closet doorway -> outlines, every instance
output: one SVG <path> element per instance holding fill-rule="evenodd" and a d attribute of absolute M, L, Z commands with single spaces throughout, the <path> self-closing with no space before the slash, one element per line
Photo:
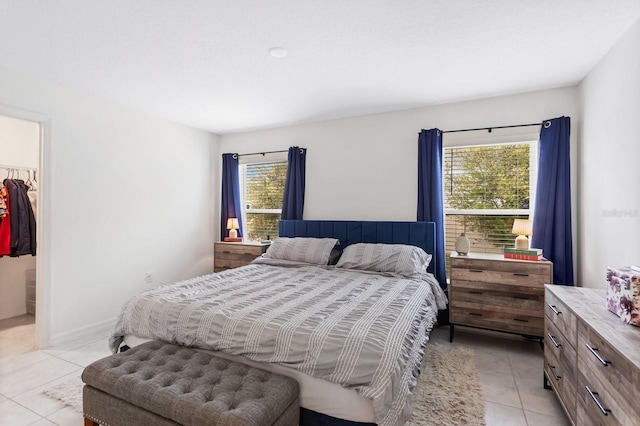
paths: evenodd
<path fill-rule="evenodd" d="M 0 358 L 13 356 L 34 350 L 40 346 L 37 337 L 37 322 L 41 317 L 37 311 L 38 263 L 38 234 L 37 229 L 42 209 L 37 207 L 40 201 L 40 173 L 43 130 L 41 122 L 0 114 L 0 215 Z"/>

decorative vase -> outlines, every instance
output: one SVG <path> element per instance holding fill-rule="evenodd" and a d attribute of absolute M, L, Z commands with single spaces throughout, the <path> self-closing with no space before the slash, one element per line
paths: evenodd
<path fill-rule="evenodd" d="M 466 255 L 469 253 L 470 249 L 470 242 L 468 238 L 466 236 L 464 232 L 456 239 L 455 245 L 455 249 L 459 256 L 460 255 Z"/>

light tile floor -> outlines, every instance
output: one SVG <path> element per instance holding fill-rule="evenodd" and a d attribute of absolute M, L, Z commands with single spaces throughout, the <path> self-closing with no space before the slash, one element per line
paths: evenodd
<path fill-rule="evenodd" d="M 61 403 L 42 394 L 42 390 L 81 374 L 82 369 L 88 364 L 109 354 L 106 335 L 94 334 L 82 337 L 64 345 L 37 351 L 33 350 L 35 328 L 32 316 L 24 316 L 0 321 L 0 426 L 45 425 L 77 426 L 83 424 L 82 415 Z M 449 327 L 436 327 L 431 334 L 432 341 L 448 345 L 463 345 L 474 349 L 477 357 L 477 365 L 483 388 L 483 398 L 487 409 L 486 418 L 488 426 L 497 426 L 539 425 L 550 426 L 570 424 L 553 392 L 542 388 L 543 352 L 538 343 L 518 336 L 456 326 L 454 343 L 449 343 Z"/>
<path fill-rule="evenodd" d="M 0 426 L 21 426 L 25 425 L 44 426 L 48 425 L 79 426 L 83 424 L 82 415 L 64 404 L 41 393 L 45 389 L 80 375 L 84 367 L 94 361 L 110 354 L 107 335 L 93 334 L 76 339 L 66 344 L 38 351 L 34 350 L 35 334 L 34 316 L 25 315 L 0 321 Z"/>
<path fill-rule="evenodd" d="M 431 341 L 447 345 L 460 345 L 472 348 L 476 354 L 476 362 L 483 390 L 483 399 L 485 403 L 487 426 L 499 426 L 503 425 L 516 426 L 539 426 L 562 426 L 571 424 L 564 412 L 554 392 L 543 388 L 543 350 L 538 341 L 526 339 L 521 336 L 457 326 L 455 330 L 453 343 L 449 343 L 449 326 L 435 327 L 431 334 Z"/>

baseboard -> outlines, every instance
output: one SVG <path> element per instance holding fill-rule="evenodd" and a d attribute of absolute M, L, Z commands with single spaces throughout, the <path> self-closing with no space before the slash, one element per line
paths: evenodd
<path fill-rule="evenodd" d="M 0 320 L 11 318 L 18 316 L 26 315 L 27 313 L 26 306 L 22 306 L 21 308 L 17 309 L 9 309 L 2 311 L 0 311 Z"/>
<path fill-rule="evenodd" d="M 66 344 L 80 338 L 93 334 L 100 334 L 105 336 L 105 339 L 112 334 L 115 325 L 118 319 L 114 317 L 114 318 L 91 324 L 62 333 L 57 334 L 52 336 L 50 342 L 49 346 L 52 347 Z"/>

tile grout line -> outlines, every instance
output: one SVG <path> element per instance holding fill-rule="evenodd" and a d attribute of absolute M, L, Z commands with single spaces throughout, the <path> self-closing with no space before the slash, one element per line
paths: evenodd
<path fill-rule="evenodd" d="M 518 394 L 518 399 L 520 400 L 520 404 L 523 416 L 526 424 L 529 426 L 529 421 L 527 418 L 522 397 L 521 395 L 520 388 L 517 381 L 512 362 L 511 355 L 510 351 L 506 351 L 507 357 L 508 362 L 512 377 Z"/>

